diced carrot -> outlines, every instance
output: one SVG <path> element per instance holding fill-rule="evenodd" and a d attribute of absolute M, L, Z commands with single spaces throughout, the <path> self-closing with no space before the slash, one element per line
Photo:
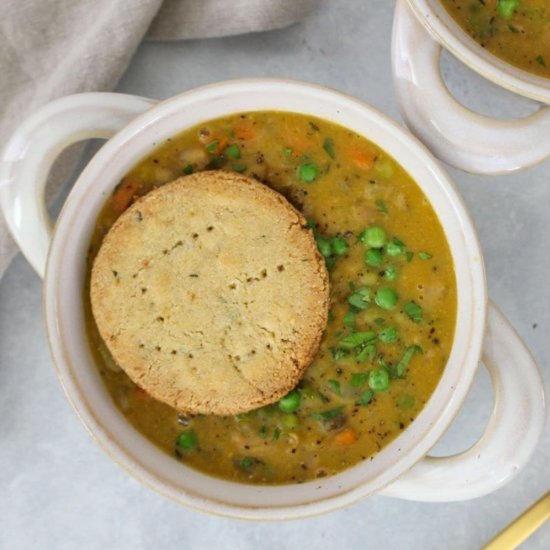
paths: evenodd
<path fill-rule="evenodd" d="M 286 131 L 283 136 L 283 142 L 285 146 L 290 148 L 294 157 L 299 157 L 305 154 L 308 149 L 308 147 L 312 145 L 308 140 L 306 135 L 296 131 L 295 129 L 288 129 L 288 127 Z"/>
<path fill-rule="evenodd" d="M 228 140 L 227 136 L 223 135 L 217 138 L 218 143 L 216 152 L 218 155 L 222 153 L 224 151 L 228 144 Z"/>
<path fill-rule="evenodd" d="M 138 193 L 140 185 L 140 180 L 129 178 L 125 178 L 116 190 L 111 200 L 112 210 L 114 214 L 118 216 L 124 212 L 130 205 L 135 197 Z"/>
<path fill-rule="evenodd" d="M 145 390 L 138 386 L 136 386 L 135 389 L 135 395 L 140 398 L 148 398 L 149 396 L 149 395 Z"/>
<path fill-rule="evenodd" d="M 375 156 L 372 152 L 362 149 L 352 149 L 350 152 L 351 159 L 358 168 L 366 170 L 370 169 L 374 164 L 375 160 Z"/>
<path fill-rule="evenodd" d="M 249 120 L 245 119 L 240 119 L 235 125 L 234 129 L 235 137 L 239 140 L 247 141 L 253 139 L 256 135 L 256 130 L 253 125 Z"/>
<path fill-rule="evenodd" d="M 353 428 L 349 427 L 342 431 L 337 434 L 334 438 L 334 442 L 339 445 L 344 445 L 342 446 L 350 445 L 357 441 L 357 433 Z"/>

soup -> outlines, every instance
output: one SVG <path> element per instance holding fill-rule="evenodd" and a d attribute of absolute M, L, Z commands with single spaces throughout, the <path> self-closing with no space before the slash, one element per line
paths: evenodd
<path fill-rule="evenodd" d="M 447 11 L 470 36 L 490 52 L 501 59 L 521 69 L 543 77 L 550 78 L 550 5 L 547 0 L 440 0 Z"/>
<path fill-rule="evenodd" d="M 434 390 L 445 367 L 452 345 L 456 313 L 456 288 L 452 257 L 442 228 L 428 200 L 407 173 L 388 154 L 358 134 L 323 120 L 300 114 L 281 112 L 250 112 L 206 122 L 166 141 L 123 178 L 99 215 L 90 246 L 85 301 L 89 339 L 103 380 L 118 409 L 139 432 L 179 461 L 213 476 L 244 482 L 272 484 L 298 483 L 334 474 L 370 458 L 397 436 L 415 419 Z M 183 415 L 150 397 L 116 365 L 97 332 L 89 304 L 90 269 L 104 236 L 121 213 L 138 197 L 167 182 L 204 169 L 231 170 L 254 177 L 287 197 L 306 217 L 330 272 L 330 313 L 319 351 L 298 386 L 278 402 L 237 416 Z"/>

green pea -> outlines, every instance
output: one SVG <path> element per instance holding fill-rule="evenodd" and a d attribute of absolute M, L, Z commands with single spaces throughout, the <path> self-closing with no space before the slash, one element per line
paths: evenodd
<path fill-rule="evenodd" d="M 365 252 L 364 260 L 366 264 L 373 267 L 378 266 L 382 263 L 383 257 L 382 251 L 378 249 L 371 248 Z"/>
<path fill-rule="evenodd" d="M 371 248 L 382 248 L 386 242 L 386 233 L 381 227 L 377 226 L 372 226 L 365 230 L 360 234 L 359 239 L 366 245 Z"/>
<path fill-rule="evenodd" d="M 518 8 L 521 0 L 498 0 L 497 4 L 497 8 L 500 15 L 505 19 L 511 19 L 514 13 Z"/>
<path fill-rule="evenodd" d="M 349 245 L 345 238 L 341 237 L 336 237 L 332 239 L 331 244 L 332 252 L 337 255 L 340 256 L 345 254 L 349 248 Z"/>
<path fill-rule="evenodd" d="M 233 159 L 240 159 L 241 155 L 240 147 L 236 144 L 232 144 L 227 147 L 224 152 L 229 157 Z"/>
<path fill-rule="evenodd" d="M 331 246 L 330 242 L 326 239 L 322 237 L 318 236 L 315 240 L 319 251 L 323 257 L 327 258 L 331 256 L 332 252 Z"/>
<path fill-rule="evenodd" d="M 371 389 L 378 392 L 387 390 L 389 388 L 390 380 L 389 375 L 385 369 L 375 369 L 369 373 L 368 385 Z"/>
<path fill-rule="evenodd" d="M 300 180 L 307 183 L 311 183 L 317 179 L 319 173 L 319 169 L 315 164 L 311 163 L 305 163 L 300 165 L 298 169 L 298 173 Z"/>
<path fill-rule="evenodd" d="M 398 300 L 398 296 L 394 289 L 388 288 L 380 288 L 377 292 L 375 298 L 375 303 L 383 309 L 392 309 L 396 305 Z"/>
<path fill-rule="evenodd" d="M 287 413 L 291 413 L 296 411 L 300 407 L 300 403 L 301 399 L 299 392 L 295 390 L 293 390 L 281 399 L 278 404 L 280 410 Z"/>
<path fill-rule="evenodd" d="M 196 447 L 197 443 L 197 438 L 195 432 L 191 430 L 189 430 L 181 433 L 178 437 L 176 443 L 177 447 L 182 450 L 190 450 Z"/>

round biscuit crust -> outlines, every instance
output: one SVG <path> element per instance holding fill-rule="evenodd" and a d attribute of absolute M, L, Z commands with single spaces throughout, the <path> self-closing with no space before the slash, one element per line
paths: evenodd
<path fill-rule="evenodd" d="M 253 179 L 239 174 L 220 171 L 206 171 L 183 177 L 152 191 L 138 200 L 119 217 L 106 236 L 93 265 L 91 279 L 91 301 L 93 314 L 101 336 L 116 361 L 132 380 L 155 398 L 183 413 L 229 415 L 245 412 L 277 401 L 297 384 L 318 350 L 327 321 L 329 301 L 329 283 L 327 270 L 304 217 L 281 195 Z"/>

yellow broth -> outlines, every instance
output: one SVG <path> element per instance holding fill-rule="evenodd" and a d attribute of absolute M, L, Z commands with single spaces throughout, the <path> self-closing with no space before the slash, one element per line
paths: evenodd
<path fill-rule="evenodd" d="M 440 0 L 449 13 L 468 34 L 483 47 L 499 58 L 521 69 L 546 78 L 550 78 L 550 5 L 547 0 Z"/>
<path fill-rule="evenodd" d="M 222 168 L 246 173 L 285 195 L 307 217 L 329 268 L 331 287 L 330 317 L 319 351 L 296 390 L 285 400 L 239 416 L 219 417 L 211 415 L 188 417 L 151 398 L 117 367 L 97 332 L 90 310 L 88 285 L 85 297 L 90 342 L 103 380 L 116 405 L 134 427 L 162 449 L 185 464 L 215 476 L 240 481 L 272 484 L 297 483 L 333 474 L 369 458 L 399 435 L 416 417 L 433 392 L 443 372 L 452 344 L 456 313 L 456 283 L 450 251 L 441 226 L 432 207 L 410 176 L 386 153 L 360 135 L 334 124 L 305 115 L 282 112 L 257 112 L 234 115 L 204 123 L 166 141 L 127 174 L 113 192 L 97 220 L 88 258 L 88 273 L 105 234 L 123 210 L 140 195 L 182 175 L 207 168 Z"/>

